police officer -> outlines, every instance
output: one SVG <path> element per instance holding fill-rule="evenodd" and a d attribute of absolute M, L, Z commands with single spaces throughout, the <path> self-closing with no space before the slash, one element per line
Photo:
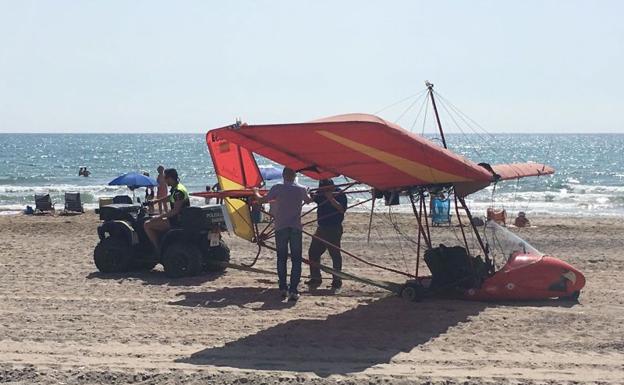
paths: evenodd
<path fill-rule="evenodd" d="M 166 184 L 170 187 L 169 195 L 148 202 L 152 205 L 161 202 L 169 202 L 170 206 L 169 211 L 154 217 L 144 223 L 144 227 L 146 234 L 154 246 L 157 251 L 159 248 L 159 236 L 178 224 L 180 212 L 185 207 L 190 206 L 189 193 L 185 186 L 179 182 L 178 174 L 176 169 L 171 168 L 164 170 L 164 176 Z"/>

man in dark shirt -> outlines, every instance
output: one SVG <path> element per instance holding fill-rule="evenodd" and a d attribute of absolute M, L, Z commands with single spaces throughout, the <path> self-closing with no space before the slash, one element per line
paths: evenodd
<path fill-rule="evenodd" d="M 319 189 L 312 199 L 318 204 L 317 213 L 317 227 L 315 236 L 324 240 L 332 245 L 327 244 L 316 238 L 313 238 L 308 252 L 310 263 L 310 280 L 306 282 L 311 288 L 318 287 L 322 282 L 320 270 L 319 266 L 322 254 L 327 250 L 331 256 L 333 269 L 340 272 L 342 268 L 342 257 L 339 249 L 343 232 L 342 223 L 344 219 L 344 214 L 347 208 L 347 196 L 337 187 L 336 187 L 331 179 L 319 180 Z M 333 275 L 332 288 L 337 290 L 343 285 L 340 277 Z"/>

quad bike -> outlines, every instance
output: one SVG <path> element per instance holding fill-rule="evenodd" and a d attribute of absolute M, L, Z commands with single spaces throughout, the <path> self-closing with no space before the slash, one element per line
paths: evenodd
<path fill-rule="evenodd" d="M 205 271 L 216 272 L 224 271 L 230 258 L 230 250 L 221 238 L 221 232 L 227 229 L 228 218 L 221 205 L 211 205 L 200 207 L 193 206 L 184 208 L 180 214 L 179 225 L 171 229 L 160 238 L 159 250 L 155 251 L 144 230 L 144 223 L 151 217 L 140 204 L 112 204 L 101 208 L 99 214 L 102 221 L 97 230 L 100 240 L 94 250 L 94 262 L 99 271 L 105 273 L 115 273 L 144 270 L 149 271 L 159 263 L 163 265 L 166 275 L 173 278 L 197 275 Z"/>

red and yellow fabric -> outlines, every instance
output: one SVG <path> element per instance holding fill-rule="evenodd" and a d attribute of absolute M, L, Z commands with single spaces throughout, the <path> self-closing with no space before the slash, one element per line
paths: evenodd
<path fill-rule="evenodd" d="M 250 151 L 227 139 L 220 136 L 214 130 L 207 133 L 206 140 L 213 163 L 218 182 L 221 190 L 248 190 L 254 187 L 262 187 L 263 180 L 253 155 Z M 224 197 L 226 207 L 232 223 L 235 234 L 244 239 L 251 241 L 254 235 L 250 209 L 244 201 L 233 196 Z"/>
<path fill-rule="evenodd" d="M 421 137 L 406 131 L 400 127 L 373 115 L 359 114 L 350 114 L 331 117 L 306 123 L 232 126 L 211 131 L 219 136 L 244 147 L 250 151 L 297 170 L 303 169 L 305 174 L 315 179 L 343 175 L 382 190 L 408 186 L 473 181 L 490 181 L 492 177 L 491 173 L 474 163 Z"/>
<path fill-rule="evenodd" d="M 406 187 L 445 184 L 453 184 L 461 195 L 466 195 L 484 187 L 497 180 L 514 179 L 527 176 L 551 174 L 555 171 L 547 166 L 535 163 L 496 165 L 490 168 L 479 165 L 423 137 L 407 131 L 399 126 L 370 114 L 345 114 L 303 123 L 255 125 L 234 125 L 213 130 L 208 133 L 231 144 L 235 143 L 250 152 L 261 155 L 278 163 L 302 172 L 313 179 L 327 178 L 343 175 L 381 190 L 388 190 Z"/>

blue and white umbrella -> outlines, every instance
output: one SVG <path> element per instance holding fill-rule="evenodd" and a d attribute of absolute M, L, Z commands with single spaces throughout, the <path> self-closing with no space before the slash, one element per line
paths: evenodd
<path fill-rule="evenodd" d="M 134 199 L 134 189 L 142 187 L 152 187 L 157 186 L 156 180 L 152 178 L 136 172 L 130 172 L 117 177 L 107 184 L 114 186 L 116 185 L 121 186 L 126 186 L 133 191 L 133 201 Z"/>
<path fill-rule="evenodd" d="M 283 167 L 278 167 L 270 165 L 266 165 L 268 166 L 259 166 L 259 170 L 263 179 L 266 181 L 269 180 L 274 180 L 279 179 L 282 177 Z"/>

